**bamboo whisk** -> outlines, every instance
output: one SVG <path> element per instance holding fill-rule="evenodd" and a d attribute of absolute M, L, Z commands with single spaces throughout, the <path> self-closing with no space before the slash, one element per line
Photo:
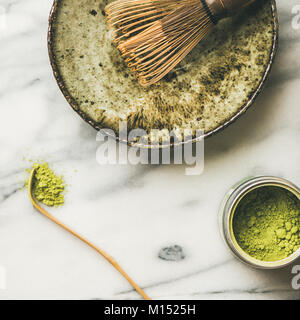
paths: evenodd
<path fill-rule="evenodd" d="M 136 75 L 141 85 L 148 86 L 157 82 L 173 69 L 208 33 L 218 22 L 219 20 L 232 14 L 255 1 L 256 0 L 118 0 L 107 5 L 105 9 L 109 26 L 114 30 L 114 41 L 129 67 Z"/>

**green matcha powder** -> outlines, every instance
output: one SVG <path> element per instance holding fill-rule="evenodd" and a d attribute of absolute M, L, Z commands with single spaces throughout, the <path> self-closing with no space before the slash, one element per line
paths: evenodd
<path fill-rule="evenodd" d="M 52 169 L 50 169 L 47 163 L 34 163 L 32 168 L 35 168 L 35 174 L 33 182 L 33 190 L 35 198 L 39 201 L 43 203 L 48 206 L 59 206 L 64 204 L 64 197 L 65 185 L 64 180 L 62 176 L 58 176 L 54 173 Z"/>
<path fill-rule="evenodd" d="M 300 201 L 290 192 L 284 189 L 277 187 L 262 187 L 251 192 L 242 199 L 236 210 L 233 221 L 233 229 L 235 237 L 240 247 L 249 255 L 256 259 L 264 261 L 276 261 L 284 259 L 295 252 L 300 246 Z"/>

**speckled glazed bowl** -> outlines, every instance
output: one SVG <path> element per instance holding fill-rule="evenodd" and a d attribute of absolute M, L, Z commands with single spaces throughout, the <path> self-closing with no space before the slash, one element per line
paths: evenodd
<path fill-rule="evenodd" d="M 50 14 L 48 40 L 50 58 L 55 77 L 64 95 L 74 110 L 86 121 L 96 129 L 113 129 L 118 139 L 119 125 L 120 121 L 127 121 L 128 131 L 135 128 L 144 129 L 149 136 L 153 128 L 160 132 L 171 131 L 182 133 L 186 129 L 191 129 L 194 135 L 197 130 L 202 130 L 204 138 L 213 135 L 233 122 L 249 108 L 261 90 L 271 68 L 277 48 L 278 28 L 276 5 L 274 0 L 261 0 L 234 17 L 223 20 L 176 68 L 158 83 L 147 88 L 142 88 L 126 66 L 118 51 L 114 46 L 105 22 L 104 9 L 109 0 L 55 0 Z M 190 141 L 195 141 L 195 135 Z"/>

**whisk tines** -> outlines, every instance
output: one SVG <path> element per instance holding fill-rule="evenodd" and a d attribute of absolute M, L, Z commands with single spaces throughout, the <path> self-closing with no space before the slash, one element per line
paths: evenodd
<path fill-rule="evenodd" d="M 141 85 L 148 86 L 158 81 L 174 68 L 195 46 L 206 34 L 213 25 L 213 24 L 200 0 L 119 0 L 109 4 L 106 8 L 107 20 L 110 27 L 114 29 L 114 41 L 131 70 L 136 74 Z"/>
<path fill-rule="evenodd" d="M 256 0 L 118 0 L 109 4 L 106 8 L 107 20 L 109 25 L 114 31 L 114 41 L 131 70 L 136 74 L 141 85 L 148 86 L 157 82 L 161 79 L 177 65 L 206 35 L 220 19 L 255 1 Z"/>

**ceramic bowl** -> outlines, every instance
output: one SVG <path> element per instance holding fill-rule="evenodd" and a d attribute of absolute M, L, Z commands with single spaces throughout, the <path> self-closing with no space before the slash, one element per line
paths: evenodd
<path fill-rule="evenodd" d="M 262 90 L 271 69 L 277 49 L 278 35 L 278 21 L 275 0 L 258 1 L 254 7 L 220 23 L 173 71 L 157 84 L 145 89 L 138 84 L 135 78 L 127 68 L 117 49 L 113 45 L 106 25 L 104 10 L 107 0 L 96 1 L 92 0 L 56 0 L 53 4 L 49 20 L 48 43 L 50 60 L 56 80 L 63 94 L 73 109 L 87 122 L 97 130 L 106 129 L 109 136 L 113 132 L 117 139 L 131 144 L 133 142 L 121 138 L 118 133 L 119 123 L 125 121 L 128 125 L 128 129 L 142 128 L 149 134 L 152 129 L 157 129 L 161 132 L 175 130 L 182 131 L 186 128 L 191 128 L 193 135 L 189 141 L 196 142 L 195 130 L 202 130 L 202 137 L 209 137 L 221 131 L 240 117 L 252 104 Z"/>

